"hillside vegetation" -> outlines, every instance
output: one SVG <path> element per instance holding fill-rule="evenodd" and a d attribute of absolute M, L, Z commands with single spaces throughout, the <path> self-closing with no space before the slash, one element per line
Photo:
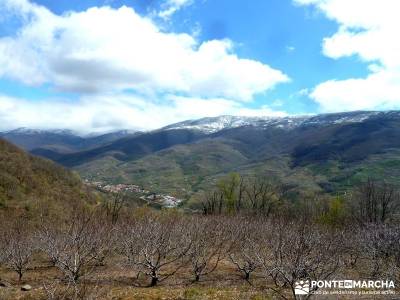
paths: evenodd
<path fill-rule="evenodd" d="M 325 124 L 309 124 L 289 129 L 272 127 L 246 126 L 226 129 L 207 135 L 199 135 L 194 139 L 180 139 L 176 144 L 169 141 L 178 131 L 161 132 L 144 134 L 138 137 L 130 138 L 87 152 L 71 154 L 59 159 L 60 163 L 73 163 L 73 167 L 85 178 L 107 182 L 137 183 L 150 189 L 163 192 L 176 193 L 181 197 L 190 197 L 200 191 L 206 191 L 221 177 L 230 172 L 276 178 L 292 188 L 294 192 L 336 193 L 345 191 L 370 177 L 380 178 L 384 176 L 389 183 L 398 184 L 400 157 L 400 117 L 397 113 L 374 116 L 360 122 L 341 122 Z M 157 147 L 153 146 L 157 139 Z"/>
<path fill-rule="evenodd" d="M 47 204 L 69 207 L 75 202 L 82 203 L 95 201 L 95 198 L 82 183 L 78 175 L 48 160 L 32 156 L 17 147 L 0 138 L 0 207 L 4 209 L 19 208 L 29 209 L 35 206 Z"/>

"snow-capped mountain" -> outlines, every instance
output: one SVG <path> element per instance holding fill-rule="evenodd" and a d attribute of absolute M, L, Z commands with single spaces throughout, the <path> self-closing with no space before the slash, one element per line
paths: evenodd
<path fill-rule="evenodd" d="M 129 130 L 122 130 L 109 133 L 96 133 L 88 135 L 84 135 L 67 129 L 42 129 L 20 128 L 9 130 L 10 131 L 0 132 L 0 138 L 3 138 L 29 151 L 38 148 L 49 148 L 53 149 L 56 148 L 65 152 L 87 149 L 98 146 L 132 135 L 139 134 L 138 132 Z"/>
<path fill-rule="evenodd" d="M 1 134 L 4 135 L 25 135 L 46 134 L 54 134 L 65 135 L 69 135 L 73 136 L 78 134 L 71 130 L 65 129 L 35 129 L 23 127 L 19 128 L 18 128 L 11 130 L 6 131 Z"/>
<path fill-rule="evenodd" d="M 39 129 L 23 127 L 14 129 L 5 131 L 0 133 L 0 135 L 30 135 L 49 134 L 69 136 L 73 136 L 85 138 L 93 138 L 102 136 L 111 135 L 122 137 L 128 135 L 135 134 L 139 131 L 126 129 L 108 132 L 93 132 L 88 134 L 84 134 L 79 132 L 68 129 Z"/>
<path fill-rule="evenodd" d="M 201 131 L 205 133 L 214 133 L 224 129 L 241 127 L 244 126 L 254 126 L 261 127 L 286 124 L 284 125 L 288 127 L 295 126 L 300 123 L 304 121 L 307 117 L 258 117 L 231 116 L 225 115 L 227 116 L 211 117 L 204 118 L 197 120 L 190 120 L 181 122 L 164 127 L 162 130 L 185 129 L 196 130 Z"/>
<path fill-rule="evenodd" d="M 356 112 L 325 114 L 319 115 L 299 116 L 277 117 L 256 117 L 234 116 L 224 116 L 203 118 L 198 120 L 190 120 L 181 122 L 164 127 L 162 130 L 184 129 L 197 130 L 209 134 L 217 132 L 225 129 L 249 126 L 264 128 L 273 127 L 291 130 L 300 126 L 311 125 L 327 125 L 345 123 L 358 123 L 373 117 L 384 114 L 395 114 L 399 115 L 399 112 L 370 112 L 358 111 Z"/>

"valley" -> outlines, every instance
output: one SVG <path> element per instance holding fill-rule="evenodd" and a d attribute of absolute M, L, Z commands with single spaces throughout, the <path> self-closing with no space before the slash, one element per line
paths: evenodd
<path fill-rule="evenodd" d="M 3 137 L 18 144 L 33 153 L 53 160 L 58 163 L 77 171 L 84 178 L 113 185 L 124 184 L 136 184 L 155 193 L 166 194 L 188 201 L 197 199 L 223 176 L 232 172 L 236 172 L 246 176 L 257 176 L 274 178 L 289 188 L 293 194 L 315 193 L 330 194 L 343 193 L 353 185 L 366 180 L 369 177 L 383 177 L 392 184 L 398 184 L 398 165 L 400 161 L 400 112 L 356 112 L 299 117 L 271 118 L 234 117 L 226 116 L 184 122 L 171 125 L 155 131 L 136 133 L 121 132 L 104 136 L 87 138 L 68 135 L 70 139 L 80 139 L 68 152 L 59 150 L 64 146 L 58 143 L 60 139 L 67 141 L 62 132 L 14 132 L 2 133 Z M 36 141 L 28 146 L 20 141 Z"/>

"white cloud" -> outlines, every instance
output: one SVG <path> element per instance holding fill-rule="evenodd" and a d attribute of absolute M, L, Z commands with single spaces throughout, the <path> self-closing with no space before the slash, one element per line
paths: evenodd
<path fill-rule="evenodd" d="M 314 99 L 321 104 L 324 110 L 329 111 L 333 111 L 369 109 L 398 109 L 400 106 L 400 71 L 383 70 L 372 74 L 366 78 L 360 79 L 336 80 L 329 81 L 322 83 L 315 88 L 310 95 Z"/>
<path fill-rule="evenodd" d="M 17 35 L 0 38 L 0 76 L 12 78 L 29 85 L 40 85 L 48 83 L 61 90 L 82 93 L 98 93 L 122 91 L 130 89 L 143 93 L 182 93 L 188 96 L 205 97 L 223 97 L 247 102 L 256 94 L 265 92 L 279 83 L 288 81 L 288 77 L 280 71 L 254 60 L 239 58 L 234 52 L 234 44 L 228 40 L 215 40 L 198 43 L 195 38 L 188 34 L 163 32 L 151 19 L 138 15 L 132 8 L 126 7 L 115 9 L 108 7 L 92 8 L 82 12 L 69 12 L 60 16 L 54 14 L 42 6 L 35 5 L 25 0 L 1 0 L 3 13 L 13 12 L 21 17 L 24 23 Z M 175 5 L 183 5 L 184 1 L 175 1 Z"/>
<path fill-rule="evenodd" d="M 158 15 L 161 19 L 168 20 L 174 14 L 179 10 L 184 7 L 192 4 L 194 0 L 166 0 L 163 6 L 164 9 L 159 12 Z"/>
<path fill-rule="evenodd" d="M 287 113 L 274 111 L 265 106 L 260 109 L 247 109 L 239 102 L 221 98 L 210 99 L 192 98 L 170 95 L 163 104 L 153 103 L 139 97 L 122 94 L 111 94 L 109 95 L 85 96 L 81 100 L 73 102 L 59 99 L 36 101 L 35 102 L 24 99 L 13 98 L 0 95 L 0 131 L 21 127 L 40 129 L 48 129 L 61 128 L 70 129 L 81 133 L 104 132 L 122 129 L 150 130 L 159 128 L 169 124 L 189 119 L 217 116 L 224 114 L 252 116 L 270 115 L 277 116 L 283 116 Z"/>
<path fill-rule="evenodd" d="M 369 63 L 370 74 L 364 78 L 352 78 L 345 80 L 333 80 L 322 83 L 315 88 L 310 95 L 314 99 L 319 103 L 324 111 L 334 111 L 362 109 L 400 108 L 400 39 L 398 39 L 398 28 L 400 28 L 400 19 L 398 15 L 400 8 L 400 2 L 395 0 L 295 0 L 296 3 L 304 5 L 314 5 L 331 19 L 339 23 L 339 29 L 333 36 L 325 38 L 323 42 L 323 54 L 336 60 L 342 57 L 357 55 L 363 62 Z"/>
<path fill-rule="evenodd" d="M 193 35 L 163 31 L 149 18 L 138 15 L 132 8 L 126 7 L 115 9 L 109 7 L 91 8 L 82 12 L 68 12 L 61 15 L 54 14 L 45 7 L 23 0 L 0 0 L 0 22 L 6 22 L 10 15 L 22 21 L 22 26 L 15 35 L 0 37 L 0 77 L 16 80 L 26 85 L 41 88 L 46 85 L 57 90 L 77 93 L 77 100 L 49 99 L 36 100 L 22 99 L 0 94 L 0 130 L 24 127 L 43 129 L 66 128 L 84 133 L 110 131 L 118 129 L 133 129 L 146 130 L 158 128 L 182 120 L 225 114 L 244 115 L 283 115 L 283 112 L 275 112 L 266 107 L 259 109 L 246 109 L 244 102 L 251 101 L 256 94 L 264 93 L 279 83 L 289 81 L 288 76 L 258 61 L 240 58 L 235 54 L 233 41 L 227 40 L 213 40 L 199 43 Z M 169 1 L 170 5 L 180 6 L 187 5 L 186 1 Z"/>

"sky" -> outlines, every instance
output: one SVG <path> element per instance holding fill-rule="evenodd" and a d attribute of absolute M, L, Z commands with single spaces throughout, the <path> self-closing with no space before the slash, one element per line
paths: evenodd
<path fill-rule="evenodd" d="M 287 116 L 361 110 L 387 110 L 400 109 L 400 41 L 398 37 L 400 1 L 395 0 L 113 0 L 0 0 L 0 131 L 23 127 L 39 129 L 70 129 L 81 133 L 106 132 L 122 129 L 150 130 L 183 120 L 222 115 L 265 116 Z"/>

